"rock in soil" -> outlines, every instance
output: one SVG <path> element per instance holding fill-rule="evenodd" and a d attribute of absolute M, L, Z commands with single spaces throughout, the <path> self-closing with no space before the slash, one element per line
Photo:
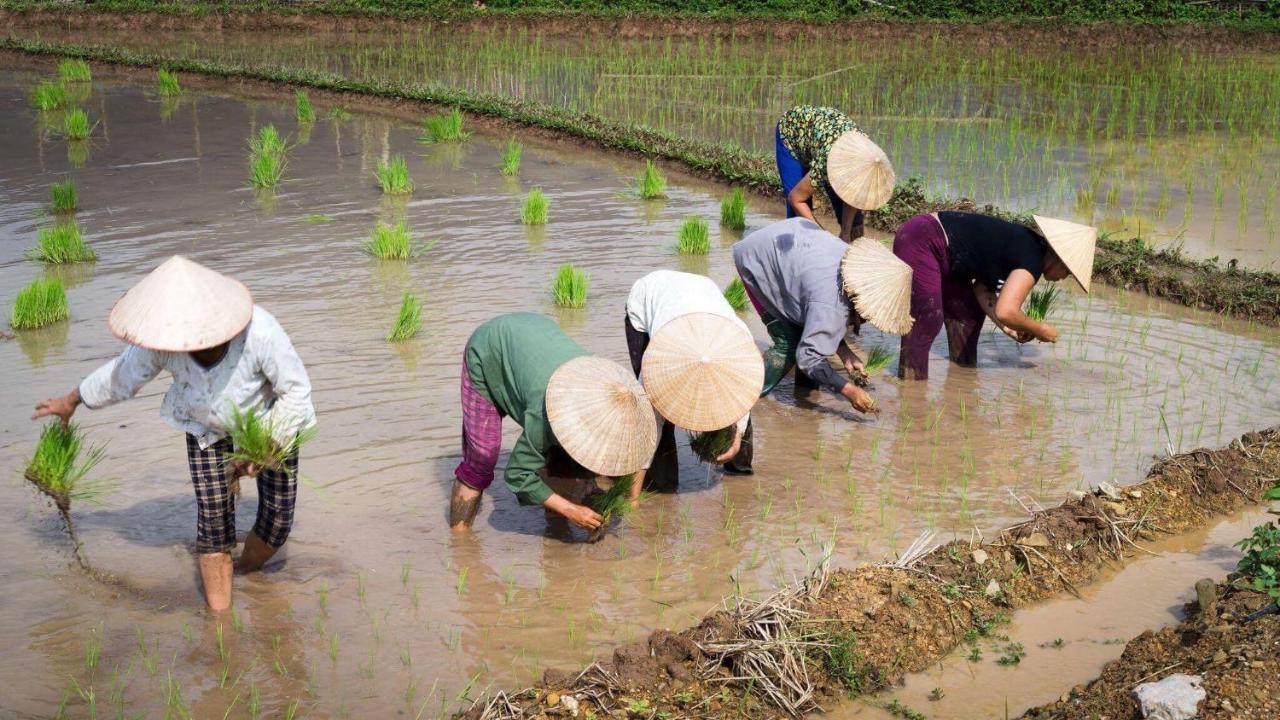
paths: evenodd
<path fill-rule="evenodd" d="M 1143 683 L 1135 688 L 1133 693 L 1140 706 L 1142 717 L 1148 720 L 1190 720 L 1196 716 L 1200 704 L 1206 699 L 1206 693 L 1201 686 L 1203 680 L 1202 676 L 1177 673 L 1154 682 Z"/>

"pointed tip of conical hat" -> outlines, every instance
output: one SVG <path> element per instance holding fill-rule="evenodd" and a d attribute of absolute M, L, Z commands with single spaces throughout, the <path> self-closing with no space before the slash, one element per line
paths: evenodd
<path fill-rule="evenodd" d="M 653 410 L 643 388 L 630 372 L 616 362 L 593 356 L 581 356 L 563 363 L 551 376 L 546 392 L 546 410 L 548 420 L 560 446 L 578 463 L 592 472 L 606 476 L 621 476 L 637 472 L 652 456 L 657 444 L 657 427 Z"/>
<path fill-rule="evenodd" d="M 851 206 L 863 210 L 875 210 L 886 204 L 891 198 L 896 180 L 896 176 L 891 163 L 884 151 L 862 132 L 854 130 L 845 133 L 838 137 L 828 152 L 827 161 L 827 179 L 831 187 L 842 200 Z"/>
<path fill-rule="evenodd" d="M 1050 246 L 1064 263 L 1072 276 L 1087 294 L 1090 290 L 1098 232 L 1096 228 L 1069 221 L 1035 215 L 1034 219 Z"/>
<path fill-rule="evenodd" d="M 714 431 L 731 425 L 745 416 L 758 398 L 764 381 L 763 359 L 750 334 L 732 320 L 712 313 L 689 313 L 668 322 L 655 334 L 645 352 L 642 364 L 642 375 L 645 391 L 658 413 L 678 427 L 696 431 Z"/>
<path fill-rule="evenodd" d="M 910 331 L 914 321 L 910 313 L 910 300 L 913 269 L 880 242 L 867 238 L 861 238 L 854 241 L 845 252 L 841 267 L 841 273 L 844 291 L 853 301 L 857 312 L 865 319 L 886 333 L 903 335 Z"/>
<path fill-rule="evenodd" d="M 107 323 L 113 334 L 126 343 L 153 350 L 169 352 L 189 352 L 216 346 L 230 339 L 246 327 L 252 319 L 253 301 L 250 291 L 242 283 L 176 254 L 158 266 L 123 295 L 112 308 Z"/>

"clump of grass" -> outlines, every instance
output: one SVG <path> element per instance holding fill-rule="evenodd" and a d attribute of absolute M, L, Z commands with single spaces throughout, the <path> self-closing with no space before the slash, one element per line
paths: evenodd
<path fill-rule="evenodd" d="M 314 225 L 328 224 L 334 222 L 333 216 L 325 214 L 311 214 L 303 217 L 303 222 Z"/>
<path fill-rule="evenodd" d="M 56 224 L 50 227 L 43 228 L 39 231 L 37 245 L 28 252 L 28 258 L 54 264 L 94 261 L 97 253 L 85 241 L 77 223 L 71 221 Z"/>
<path fill-rule="evenodd" d="M 746 226 L 745 213 L 746 203 L 744 189 L 736 187 L 721 200 L 720 224 L 728 229 L 742 231 Z"/>
<path fill-rule="evenodd" d="M 680 254 L 693 255 L 705 255 L 710 253 L 709 229 L 707 221 L 699 217 L 690 217 L 685 220 L 681 226 L 678 235 L 677 250 Z"/>
<path fill-rule="evenodd" d="M 352 117 L 351 113 L 344 108 L 340 107 L 334 107 L 329 112 L 327 116 L 331 121 L 340 122 L 349 121 Z"/>
<path fill-rule="evenodd" d="M 502 163 L 501 170 L 501 174 L 508 176 L 514 176 L 518 175 L 522 157 L 523 145 L 513 138 L 508 141 L 502 152 L 501 157 Z"/>
<path fill-rule="evenodd" d="M 63 132 L 67 139 L 75 141 L 81 141 L 88 138 L 92 130 L 87 114 L 83 109 L 76 108 L 65 111 L 63 118 Z"/>
<path fill-rule="evenodd" d="M 60 78 L 64 83 L 83 82 L 91 82 L 91 70 L 89 64 L 85 61 L 81 59 L 66 59 L 58 63 L 58 73 Z"/>
<path fill-rule="evenodd" d="M 159 94 L 164 97 L 172 97 L 180 94 L 181 90 L 177 76 L 167 69 L 161 68 L 157 72 L 157 89 Z"/>
<path fill-rule="evenodd" d="M 706 463 L 713 463 L 733 445 L 737 430 L 736 425 L 732 425 L 715 431 L 703 432 L 689 432 L 689 438 L 690 448 L 700 460 Z"/>
<path fill-rule="evenodd" d="M 50 185 L 50 194 L 51 208 L 54 213 L 71 213 L 77 210 L 78 204 L 77 190 L 73 178 L 62 182 L 55 182 Z"/>
<path fill-rule="evenodd" d="M 421 303 L 411 292 L 405 292 L 395 325 L 387 338 L 388 341 L 397 342 L 411 338 L 419 332 L 422 323 L 421 316 Z"/>
<path fill-rule="evenodd" d="M 864 388 L 870 385 L 871 378 L 883 372 L 893 361 L 897 354 L 880 347 L 873 347 L 868 351 L 862 372 L 856 374 L 853 378 L 855 384 Z"/>
<path fill-rule="evenodd" d="M 290 472 L 285 462 L 304 444 L 314 437 L 316 430 L 315 426 L 298 432 L 286 443 L 282 445 L 275 438 L 276 423 L 274 419 L 268 419 L 265 413 L 259 413 L 252 410 L 245 411 L 233 406 L 231 410 L 231 426 L 227 429 L 234 449 L 227 456 L 228 461 L 241 461 L 248 462 L 264 470 Z"/>
<path fill-rule="evenodd" d="M 49 81 L 38 83 L 32 94 L 32 103 L 38 109 L 44 111 L 56 110 L 65 106 L 67 102 L 66 92 L 64 87 L 61 83 Z"/>
<path fill-rule="evenodd" d="M 385 260 L 406 260 L 412 258 L 411 236 L 406 222 L 400 222 L 394 225 L 378 222 L 363 248 L 364 252 L 374 257 Z"/>
<path fill-rule="evenodd" d="M 250 155 L 249 159 L 250 173 L 250 184 L 256 188 L 274 188 L 282 181 L 286 160 L 286 144 L 272 124 L 260 128 L 257 136 L 251 136 L 249 143 Z"/>
<path fill-rule="evenodd" d="M 83 434 L 75 423 L 70 423 L 65 427 L 57 420 L 44 425 L 33 455 L 25 469 L 24 476 L 42 492 L 49 496 L 65 517 L 69 511 L 72 500 L 91 502 L 101 497 L 105 490 L 102 485 L 86 483 L 83 478 L 104 458 L 105 449 L 98 446 L 86 447 Z"/>
<path fill-rule="evenodd" d="M 588 542 L 594 542 L 603 537 L 611 523 L 615 520 L 621 520 L 635 508 L 630 497 L 634 481 L 633 474 L 614 478 L 611 486 L 607 491 L 598 492 L 588 499 L 589 506 L 602 516 L 602 525 L 588 536 Z"/>
<path fill-rule="evenodd" d="M 375 173 L 384 194 L 399 195 L 411 194 L 414 189 L 414 184 L 409 174 L 406 161 L 402 155 L 394 155 L 389 162 L 379 161 Z"/>
<path fill-rule="evenodd" d="M 735 277 L 724 290 L 724 297 L 731 307 L 737 312 L 742 312 L 749 306 L 749 300 L 745 286 L 740 278 Z"/>
<path fill-rule="evenodd" d="M 300 123 L 310 123 L 315 121 L 315 112 L 308 95 L 305 91 L 299 90 L 295 92 L 295 105 L 297 121 Z"/>
<path fill-rule="evenodd" d="M 521 213 L 521 222 L 526 225 L 543 225 L 547 223 L 548 217 L 549 202 L 541 188 L 535 187 L 527 195 L 523 203 Z"/>
<path fill-rule="evenodd" d="M 552 292 L 555 305 L 564 308 L 585 308 L 589 284 L 588 274 L 570 264 L 560 266 L 553 280 L 553 287 Z"/>
<path fill-rule="evenodd" d="M 1029 295 L 1028 304 L 1026 312 L 1027 317 L 1037 321 L 1043 321 L 1060 299 L 1062 292 L 1060 287 L 1056 284 L 1048 284 L 1043 287 L 1033 288 Z"/>
<path fill-rule="evenodd" d="M 19 291 L 11 311 L 10 324 L 15 329 L 30 329 L 37 328 L 68 319 L 70 314 L 65 287 L 62 281 L 56 278 L 37 278 Z"/>
<path fill-rule="evenodd" d="M 666 178 L 651 160 L 646 160 L 645 168 L 637 179 L 637 192 L 642 199 L 657 199 L 665 197 Z"/>
<path fill-rule="evenodd" d="M 449 112 L 425 117 L 422 122 L 423 126 L 423 134 L 419 139 L 426 142 L 462 141 L 471 135 L 463 130 L 463 117 L 459 109 L 455 107 Z"/>

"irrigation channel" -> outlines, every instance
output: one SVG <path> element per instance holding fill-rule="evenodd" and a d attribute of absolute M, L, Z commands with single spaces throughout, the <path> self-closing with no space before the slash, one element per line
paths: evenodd
<path fill-rule="evenodd" d="M 198 29 L 204 22 L 195 18 L 157 32 L 138 31 L 147 25 L 108 15 L 71 22 L 12 15 L 12 37 L 154 52 L 161 58 L 208 61 L 249 68 L 315 72 L 347 80 L 408 88 L 431 86 L 533 101 L 700 140 L 723 143 L 773 157 L 775 122 L 793 104 L 833 105 L 849 113 L 886 149 L 901 177 L 921 176 L 931 192 L 950 197 L 963 196 L 1008 209 L 1068 217 L 1162 244 L 1178 244 L 1196 258 L 1235 259 L 1248 268 L 1275 269 L 1280 181 L 1270 169 L 1280 164 L 1280 113 L 1274 112 L 1280 64 L 1277 53 L 1241 42 L 1228 49 L 1129 44 L 1118 33 L 1101 33 L 1089 43 L 1041 39 L 1033 51 L 1010 39 L 1016 30 L 922 26 L 907 38 L 901 29 L 849 39 L 762 36 L 626 38 L 497 21 L 476 26 L 427 22 L 412 24 L 361 22 L 353 31 Z"/>
<path fill-rule="evenodd" d="M 43 270 L 65 278 L 72 320 L 0 341 L 0 513 L 0 662 L 5 714 L 89 716 L 82 690 L 93 689 L 100 709 L 119 701 L 128 716 L 161 717 L 180 700 L 194 717 L 377 717 L 446 715 L 489 688 L 523 687 L 549 668 L 575 668 L 657 627 L 686 627 L 734 589 L 754 594 L 803 574 L 820 544 L 834 540 L 836 566 L 879 561 L 931 528 L 947 536 L 1001 527 L 1025 515 L 1021 504 L 1056 503 L 1069 490 L 1142 479 L 1155 453 L 1214 445 L 1277 421 L 1280 341 L 1275 331 L 1099 287 L 1091 297 L 1072 294 L 1055 316 L 1063 341 L 1019 348 L 996 332 L 983 335 L 977 369 L 956 369 L 937 356 L 931 382 L 907 385 L 877 377 L 878 418 L 852 417 L 843 401 L 784 388 L 757 407 L 757 475 L 722 479 L 683 454 L 681 492 L 652 497 L 619 533 L 590 545 L 497 487 L 469 537 L 453 537 L 444 525 L 446 495 L 459 454 L 458 363 L 469 330 L 497 312 L 545 311 L 590 350 L 623 362 L 623 301 L 634 278 L 661 266 L 706 273 L 723 286 L 733 275 L 728 248 L 739 234 L 713 230 L 713 253 L 691 261 L 673 253 L 677 228 L 688 214 L 715 219 L 724 188 L 673 174 L 666 201 L 641 201 L 630 191 L 643 163 L 530 137 L 518 179 L 497 173 L 507 136 L 480 132 L 462 143 L 422 145 L 412 107 L 397 115 L 351 114 L 299 126 L 286 97 L 248 97 L 190 77 L 179 97 L 157 97 L 152 74 L 100 68 L 79 101 L 96 124 L 91 140 L 77 146 L 48 131 L 59 119 L 30 108 L 31 88 L 54 70 L 12 60 L 0 79 L 0 295 L 9 298 L 43 269 L 23 256 L 44 224 L 49 183 L 73 176 L 80 191 L 79 223 L 100 257 L 96 263 Z M 178 252 L 244 280 L 288 329 L 312 376 L 321 432 L 304 452 L 298 521 L 282 562 L 237 583 L 237 613 L 218 622 L 203 613 L 192 561 L 194 503 L 181 440 L 157 415 L 163 379 L 131 403 L 78 416 L 94 442 L 110 443 L 96 474 L 115 486 L 104 507 L 72 508 L 87 557 L 119 582 L 107 587 L 75 571 L 58 517 L 20 478 L 39 426 L 27 421 L 33 401 L 60 392 L 121 347 L 104 326 L 108 307 L 145 269 Z M 292 142 L 284 184 L 273 194 L 254 193 L 247 185 L 246 141 L 269 122 Z M 410 262 L 375 261 L 359 251 L 376 221 L 404 219 L 425 251 Z M 592 274 L 587 308 L 553 309 L 548 288 L 553 269 L 571 260 Z M 406 155 L 417 190 L 400 203 L 383 199 L 372 175 L 377 161 L 397 153 Z M 383 341 L 407 288 L 424 298 L 424 334 L 394 346 Z M 539 185 L 551 200 L 549 225 L 531 230 L 518 222 L 521 197 Z M 749 227 L 771 222 L 777 210 L 771 204 L 749 207 Z M 238 514 L 242 531 L 252 523 L 252 487 Z M 869 330 L 862 346 L 897 346 L 890 338 Z M 755 315 L 747 314 L 756 337 L 766 336 Z"/>

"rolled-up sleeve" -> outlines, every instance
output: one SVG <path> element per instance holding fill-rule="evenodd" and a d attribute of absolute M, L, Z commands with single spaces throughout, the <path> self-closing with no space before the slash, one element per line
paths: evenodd
<path fill-rule="evenodd" d="M 89 375 L 80 383 L 79 390 L 82 403 L 90 409 L 99 409 L 132 398 L 146 383 L 155 378 L 164 367 L 164 354 L 134 346 L 128 346 L 119 356 L 106 363 Z"/>
<path fill-rule="evenodd" d="M 848 322 L 848 310 L 824 304 L 810 303 L 806 308 L 803 330 L 796 352 L 796 365 L 811 379 L 838 394 L 848 382 L 828 364 L 828 358 L 836 353 L 840 343 L 844 338 Z"/>
<path fill-rule="evenodd" d="M 287 335 L 279 325 L 273 320 L 267 334 L 268 341 L 260 366 L 264 376 L 270 381 L 275 400 L 269 414 L 269 421 L 274 430 L 275 440 L 285 446 L 295 434 L 315 424 L 315 413 L 311 395 L 311 384 L 305 367 Z"/>

